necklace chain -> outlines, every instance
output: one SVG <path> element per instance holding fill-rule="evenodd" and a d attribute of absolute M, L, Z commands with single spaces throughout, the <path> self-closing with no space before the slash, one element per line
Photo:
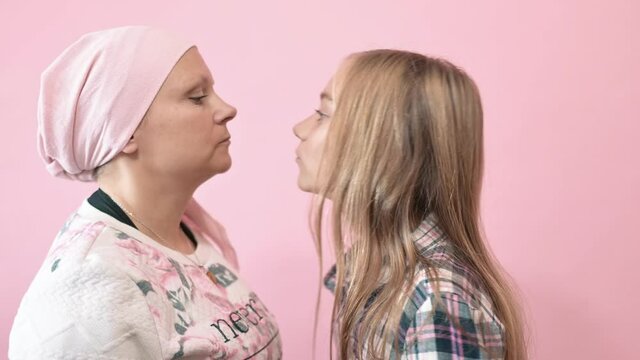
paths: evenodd
<path fill-rule="evenodd" d="M 148 226 L 136 216 L 135 216 L 133 212 L 124 207 L 120 201 L 114 196 L 108 194 L 115 203 L 128 215 L 136 221 L 150 232 L 159 240 L 161 244 L 167 246 L 170 244 L 166 240 L 151 228 Z M 195 257 L 195 261 L 189 256 L 179 251 L 178 252 L 185 258 L 198 267 L 204 270 L 204 266 L 197 256 L 196 252 L 197 248 L 194 248 L 193 256 Z"/>

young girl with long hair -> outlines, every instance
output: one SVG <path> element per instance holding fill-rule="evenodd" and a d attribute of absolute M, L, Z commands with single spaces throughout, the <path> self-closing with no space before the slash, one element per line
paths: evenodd
<path fill-rule="evenodd" d="M 325 278 L 325 285 L 335 292 L 332 338 L 339 359 L 526 359 L 522 318 L 510 283 L 483 239 L 480 223 L 480 198 L 483 169 L 483 114 L 478 87 L 464 71 L 447 61 L 409 52 L 389 50 L 373 50 L 349 56 L 322 93 L 320 109 L 293 128 L 301 142 L 296 151 L 300 170 L 298 184 L 302 190 L 316 194 L 319 200 L 313 223 L 318 249 L 322 257 L 321 238 L 325 200 L 330 200 L 331 236 L 337 262 Z"/>

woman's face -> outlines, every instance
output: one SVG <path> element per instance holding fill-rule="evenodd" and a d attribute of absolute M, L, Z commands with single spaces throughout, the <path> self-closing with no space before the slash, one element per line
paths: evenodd
<path fill-rule="evenodd" d="M 294 126 L 294 134 L 300 139 L 300 143 L 296 149 L 297 161 L 299 168 L 298 185 L 301 190 L 308 192 L 317 193 L 320 189 L 320 176 L 319 171 L 329 126 L 334 111 L 333 78 L 326 86 L 320 95 L 320 103 L 319 107 L 305 119 Z"/>
<path fill-rule="evenodd" d="M 237 110 L 232 106 L 224 102 L 213 90 L 213 78 L 207 66 L 195 46 L 187 51 L 171 71 L 147 112 L 144 119 L 134 135 L 134 141 L 137 147 L 136 155 L 146 174 L 163 177 L 167 176 L 179 179 L 203 181 L 216 174 L 224 172 L 231 167 L 231 158 L 229 153 L 230 135 L 226 124 L 236 116 Z"/>

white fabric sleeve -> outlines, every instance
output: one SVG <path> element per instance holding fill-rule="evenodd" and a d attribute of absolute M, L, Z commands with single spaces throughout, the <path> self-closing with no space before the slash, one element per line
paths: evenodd
<path fill-rule="evenodd" d="M 43 267 L 23 299 L 15 319 L 9 342 L 9 358 L 13 360 L 28 359 L 157 359 L 163 358 L 155 324 L 143 294 L 134 281 L 123 271 L 110 264 L 98 255 L 93 254 L 80 261 L 74 263 L 72 259 L 63 259 L 55 271 Z"/>

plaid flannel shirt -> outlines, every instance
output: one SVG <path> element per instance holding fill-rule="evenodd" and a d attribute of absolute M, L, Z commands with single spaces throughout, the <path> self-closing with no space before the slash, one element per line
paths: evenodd
<path fill-rule="evenodd" d="M 401 360 L 431 360 L 502 359 L 504 351 L 503 344 L 503 326 L 492 310 L 492 302 L 467 267 L 454 258 L 452 245 L 438 227 L 434 216 L 428 216 L 414 233 L 415 245 L 420 254 L 426 257 L 435 268 L 439 277 L 438 296 L 434 290 L 435 283 L 429 280 L 423 266 L 416 270 L 413 289 L 405 305 L 398 328 L 398 352 L 394 343 L 387 347 L 387 358 L 394 359 L 399 352 Z M 325 277 L 325 286 L 333 292 L 336 288 L 336 270 L 334 266 Z"/>

